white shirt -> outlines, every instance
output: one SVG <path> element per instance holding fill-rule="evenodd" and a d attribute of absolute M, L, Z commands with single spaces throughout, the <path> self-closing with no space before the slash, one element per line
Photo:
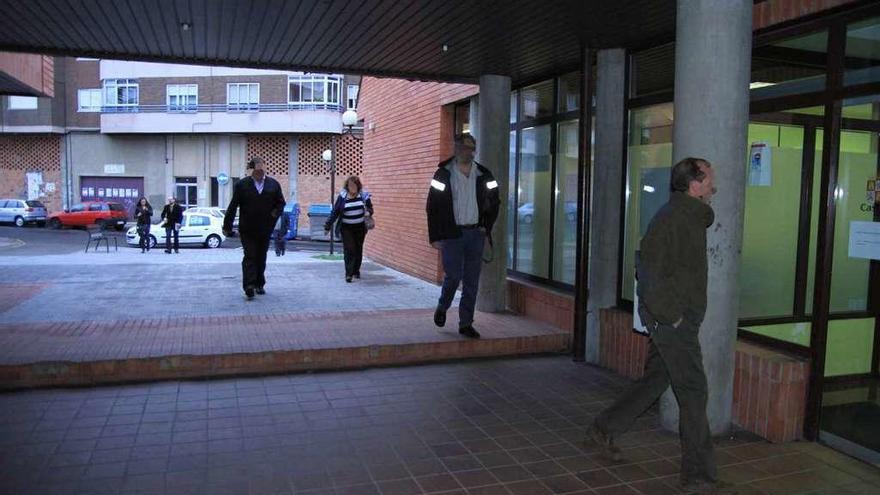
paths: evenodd
<path fill-rule="evenodd" d="M 258 194 L 262 194 L 262 192 L 264 187 L 265 179 L 265 175 L 263 181 L 258 181 L 254 179 L 254 183 L 256 188 L 258 192 Z"/>
<path fill-rule="evenodd" d="M 476 191 L 477 177 L 477 169 L 476 165 L 472 163 L 469 175 L 466 175 L 460 171 L 458 163 L 454 162 L 452 166 L 451 180 L 454 214 L 455 220 L 457 225 L 476 225 L 479 221 L 479 209 L 477 203 Z"/>

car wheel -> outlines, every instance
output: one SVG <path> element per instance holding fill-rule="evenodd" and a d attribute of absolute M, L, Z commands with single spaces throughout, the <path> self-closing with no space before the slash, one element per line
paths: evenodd
<path fill-rule="evenodd" d="M 125 225 L 117 225 L 119 224 L 115 225 L 115 230 L 118 231 L 123 231 L 125 227 Z"/>
<path fill-rule="evenodd" d="M 205 245 L 208 248 L 219 248 L 222 242 L 221 238 L 215 234 L 210 234 L 206 240 Z"/>
<path fill-rule="evenodd" d="M 48 227 L 51 229 L 59 229 L 63 226 L 62 225 L 60 220 L 56 218 L 53 218 L 48 221 Z"/>
<path fill-rule="evenodd" d="M 573 213 L 568 213 L 567 216 L 567 220 L 570 222 L 574 222 L 576 219 L 576 215 Z"/>
<path fill-rule="evenodd" d="M 18 216 L 14 219 L 15 226 L 19 227 L 23 227 L 25 226 L 25 222 L 23 218 L 24 217 Z"/>
<path fill-rule="evenodd" d="M 104 220 L 100 220 L 100 219 L 95 221 L 95 226 L 96 224 L 97 229 L 102 231 L 106 229 Z"/>
<path fill-rule="evenodd" d="M 150 243 L 150 249 L 154 249 L 157 245 L 157 240 L 155 236 L 151 234 L 150 233 L 148 242 Z"/>
<path fill-rule="evenodd" d="M 533 220 L 532 215 L 525 215 L 523 218 L 523 222 L 527 224 L 531 224 Z"/>

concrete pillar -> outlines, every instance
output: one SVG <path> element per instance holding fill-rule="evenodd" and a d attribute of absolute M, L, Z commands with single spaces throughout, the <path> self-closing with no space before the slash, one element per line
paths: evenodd
<path fill-rule="evenodd" d="M 218 174 L 225 173 L 230 179 L 230 184 L 233 176 L 231 172 L 231 138 L 227 135 L 218 136 Z M 218 204 L 221 208 L 225 208 L 231 198 L 231 194 L 227 194 L 228 187 L 223 185 L 218 184 Z"/>
<path fill-rule="evenodd" d="M 166 135 L 165 138 L 165 188 L 165 198 L 167 198 L 175 195 L 174 163 L 174 139 L 173 135 Z"/>
<path fill-rule="evenodd" d="M 625 52 L 622 48 L 598 51 L 597 69 L 594 157 L 591 203 L 590 248 L 588 278 L 589 296 L 587 306 L 587 329 L 585 358 L 587 362 L 599 363 L 599 309 L 616 306 L 617 300 L 619 256 L 620 210 L 624 164 L 623 147 L 625 112 Z"/>
<path fill-rule="evenodd" d="M 747 128 L 749 113 L 749 92 L 753 2 L 749 0 L 678 0 L 676 36 L 673 162 L 689 156 L 706 158 L 712 163 L 718 192 L 711 202 L 716 215 L 714 224 L 708 231 L 708 308 L 699 334 L 709 390 L 707 413 L 713 435 L 723 433 L 730 427 L 736 333 L 738 314 L 738 272 L 742 234 L 745 182 L 744 165 L 747 155 Z M 670 391 L 661 400 L 662 422 L 667 429 L 677 429 L 679 409 Z"/>
<path fill-rule="evenodd" d="M 298 193 L 297 189 L 298 185 L 298 135 L 294 135 L 289 137 L 289 197 L 286 199 L 288 204 L 298 203 Z"/>
<path fill-rule="evenodd" d="M 511 81 L 509 77 L 493 75 L 480 76 L 480 97 L 477 124 L 479 135 L 477 147 L 477 161 L 491 170 L 498 184 L 501 203 L 499 214 L 492 233 L 494 244 L 491 263 L 483 264 L 480 281 L 480 287 L 477 302 L 477 310 L 487 312 L 500 312 L 506 310 L 506 284 L 507 254 L 506 239 L 508 184 L 509 139 L 510 127 L 509 121 Z"/>

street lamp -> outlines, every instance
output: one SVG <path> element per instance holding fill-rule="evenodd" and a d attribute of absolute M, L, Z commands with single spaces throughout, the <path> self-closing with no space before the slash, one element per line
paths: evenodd
<path fill-rule="evenodd" d="M 335 134 L 331 138 L 331 149 L 324 150 L 321 155 L 323 160 L 326 162 L 330 176 L 330 188 L 331 190 L 330 197 L 331 215 L 335 202 L 335 180 L 336 168 L 335 164 L 336 146 Z M 334 240 L 335 230 L 334 225 L 332 225 L 329 233 L 330 251 L 331 257 L 334 253 Z"/>
<path fill-rule="evenodd" d="M 337 139 L 336 134 L 331 134 L 331 148 L 323 151 L 321 157 L 326 162 L 330 175 L 330 187 L 331 191 L 330 198 L 331 210 L 335 202 L 336 197 L 335 184 Z M 342 116 L 342 122 L 343 128 L 341 134 L 349 134 L 358 139 L 364 139 L 356 136 L 353 132 L 353 128 L 358 122 L 358 116 L 356 111 L 351 109 L 344 112 Z M 334 255 L 334 239 L 335 229 L 332 225 L 329 237 L 330 243 L 330 254 Z"/>

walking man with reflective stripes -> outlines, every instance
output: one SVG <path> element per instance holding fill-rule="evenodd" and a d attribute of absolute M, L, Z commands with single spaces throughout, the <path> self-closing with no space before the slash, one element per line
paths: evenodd
<path fill-rule="evenodd" d="M 500 202 L 497 182 L 489 169 L 474 161 L 477 140 L 467 133 L 454 136 L 455 155 L 440 164 L 431 181 L 426 205 L 430 245 L 440 250 L 444 271 L 444 277 L 440 297 L 434 315 L 434 322 L 439 328 L 445 325 L 446 315 L 460 283 L 462 284 L 462 294 L 459 305 L 459 333 L 464 336 L 477 339 L 481 336 L 473 327 L 474 313 L 479 282 L 484 244 L 487 236 L 491 243 L 491 232 L 498 215 Z"/>

